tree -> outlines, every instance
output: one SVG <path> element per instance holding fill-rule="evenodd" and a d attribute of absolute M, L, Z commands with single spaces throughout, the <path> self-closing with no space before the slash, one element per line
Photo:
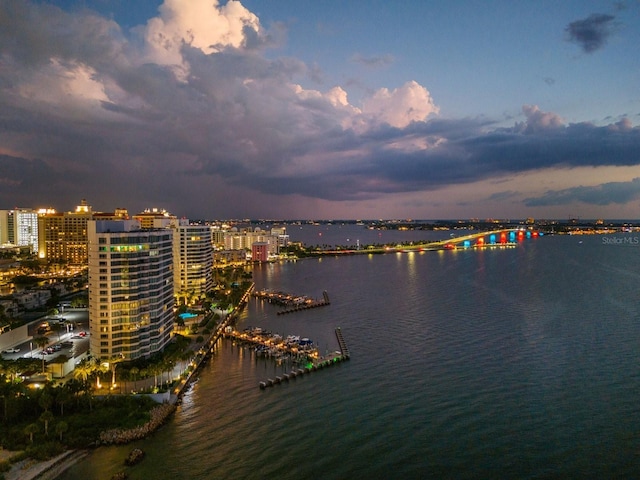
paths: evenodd
<path fill-rule="evenodd" d="M 33 443 L 33 435 L 39 431 L 39 428 L 37 424 L 33 423 L 27 425 L 24 430 L 24 433 L 29 436 L 30 442 L 31 443 Z"/>
<path fill-rule="evenodd" d="M 62 442 L 63 438 L 63 434 L 67 431 L 69 427 L 67 423 L 63 421 L 60 421 L 56 424 L 55 429 L 56 433 L 58 434 L 61 442 Z"/>
<path fill-rule="evenodd" d="M 63 416 L 64 414 L 64 404 L 69 401 L 71 394 L 70 390 L 64 386 L 57 389 L 55 400 L 60 407 L 60 415 Z"/>
<path fill-rule="evenodd" d="M 46 372 L 45 371 L 45 361 L 44 348 L 49 344 L 49 340 L 48 338 L 44 336 L 39 336 L 41 337 L 36 337 L 32 340 L 37 346 L 43 350 L 42 353 L 42 373 Z"/>
<path fill-rule="evenodd" d="M 129 371 L 129 374 L 133 376 L 134 382 L 134 390 L 137 390 L 137 375 L 138 375 L 140 371 L 138 367 L 133 366 Z"/>
<path fill-rule="evenodd" d="M 111 368 L 112 372 L 112 378 L 111 387 L 114 388 L 116 384 L 116 370 L 117 364 L 121 362 L 125 359 L 124 355 L 120 354 L 120 355 L 112 357 L 112 358 L 108 360 L 108 363 Z"/>
<path fill-rule="evenodd" d="M 75 378 L 72 378 L 65 383 L 63 387 L 66 390 L 73 396 L 76 398 L 76 406 L 79 406 L 79 399 L 78 395 L 83 389 L 83 385 L 81 381 Z"/>
<path fill-rule="evenodd" d="M 51 422 L 52 421 L 54 417 L 52 412 L 48 410 L 45 410 L 41 415 L 39 419 L 44 423 L 45 427 L 45 435 L 48 436 L 48 428 L 49 422 Z"/>
<path fill-rule="evenodd" d="M 50 393 L 47 390 L 43 390 L 38 401 L 39 405 L 46 411 L 48 411 L 53 403 L 54 399 Z"/>
<path fill-rule="evenodd" d="M 91 392 L 91 385 L 89 379 L 92 375 L 95 369 L 95 361 L 92 359 L 84 359 L 80 364 L 75 367 L 74 372 L 74 378 L 80 380 L 82 389 L 84 390 L 89 399 L 89 406 L 90 410 L 92 409 Z"/>

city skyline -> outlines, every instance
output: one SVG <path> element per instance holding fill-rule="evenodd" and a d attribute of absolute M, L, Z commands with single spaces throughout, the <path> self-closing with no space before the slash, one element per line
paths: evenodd
<path fill-rule="evenodd" d="M 635 52 L 640 38 L 640 5 L 636 2 L 493 2 L 490 11 L 484 2 L 292 2 L 191 0 L 137 1 L 68 0 L 19 2 L 0 0 L 0 208 L 53 206 L 61 211 L 70 210 L 84 197 L 100 212 L 123 206 L 134 212 L 156 206 L 190 218 L 368 219 L 375 218 L 638 218 L 640 195 L 640 99 L 637 92 L 640 61 Z"/>

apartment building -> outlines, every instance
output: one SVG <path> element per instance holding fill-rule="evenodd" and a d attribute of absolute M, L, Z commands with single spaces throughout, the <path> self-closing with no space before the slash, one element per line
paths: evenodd
<path fill-rule="evenodd" d="M 188 220 L 181 220 L 175 228 L 173 248 L 174 260 L 174 282 L 175 294 L 180 303 L 187 304 L 197 298 L 203 298 L 205 294 L 213 288 L 213 277 L 212 273 L 213 261 L 213 246 L 211 240 L 211 228 L 207 225 L 190 225 Z"/>
<path fill-rule="evenodd" d="M 88 233 L 89 294 L 90 342 L 91 354 L 104 360 L 119 358 L 129 360 L 148 357 L 163 350 L 170 340 L 173 329 L 174 288 L 173 253 L 173 229 L 142 229 L 137 220 L 103 221 L 90 220 L 87 225 Z"/>

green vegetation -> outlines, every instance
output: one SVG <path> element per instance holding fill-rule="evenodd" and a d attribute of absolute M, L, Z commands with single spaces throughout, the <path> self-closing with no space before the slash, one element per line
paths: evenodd
<path fill-rule="evenodd" d="M 92 358 L 81 362 L 74 371 L 74 377 L 61 384 L 47 382 L 38 387 L 24 383 L 21 374 L 26 372 L 37 373 L 42 369 L 39 359 L 0 360 L 0 446 L 6 450 L 22 452 L 24 456 L 14 457 L 13 461 L 27 457 L 39 460 L 50 458 L 69 448 L 86 448 L 97 443 L 103 431 L 118 429 L 127 430 L 146 425 L 151 419 L 151 410 L 159 405 L 145 395 L 115 395 L 109 387 L 116 383 L 116 374 L 119 381 L 126 379 L 136 391 L 145 379 L 153 378 L 153 386 L 140 390 L 155 393 L 172 388 L 174 379 L 171 373 L 176 365 L 184 372 L 194 355 L 189 338 L 176 335 L 175 339 L 162 354 L 149 359 L 126 363 L 120 358 L 109 359 L 108 367 Z M 10 467 L 5 463 L 0 466 L 0 473 Z"/>
<path fill-rule="evenodd" d="M 42 388 L 31 388 L 2 372 L 0 376 L 0 397 L 2 401 L 2 411 L 0 435 L 0 444 L 5 449 L 13 451 L 24 451 L 26 456 L 39 460 L 49 458 L 69 448 L 86 448 L 95 442 L 103 430 L 110 428 L 118 428 L 127 429 L 142 425 L 150 420 L 149 411 L 157 404 L 146 396 L 118 396 L 114 395 L 102 397 L 97 401 L 92 401 L 93 392 L 87 382 L 71 380 L 62 385 L 54 386 L 48 383 Z"/>

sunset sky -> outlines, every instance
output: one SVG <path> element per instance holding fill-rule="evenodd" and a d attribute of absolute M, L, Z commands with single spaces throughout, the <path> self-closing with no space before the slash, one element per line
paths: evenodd
<path fill-rule="evenodd" d="M 99 212 L 122 207 L 133 213 L 154 206 L 188 218 L 438 219 L 457 218 L 640 218 L 640 1 L 506 1 L 248 0 L 244 1 L 186 0 L 82 0 L 36 1 L 0 0 L 0 209 L 52 207 L 63 211 L 73 209 L 83 198 Z"/>

